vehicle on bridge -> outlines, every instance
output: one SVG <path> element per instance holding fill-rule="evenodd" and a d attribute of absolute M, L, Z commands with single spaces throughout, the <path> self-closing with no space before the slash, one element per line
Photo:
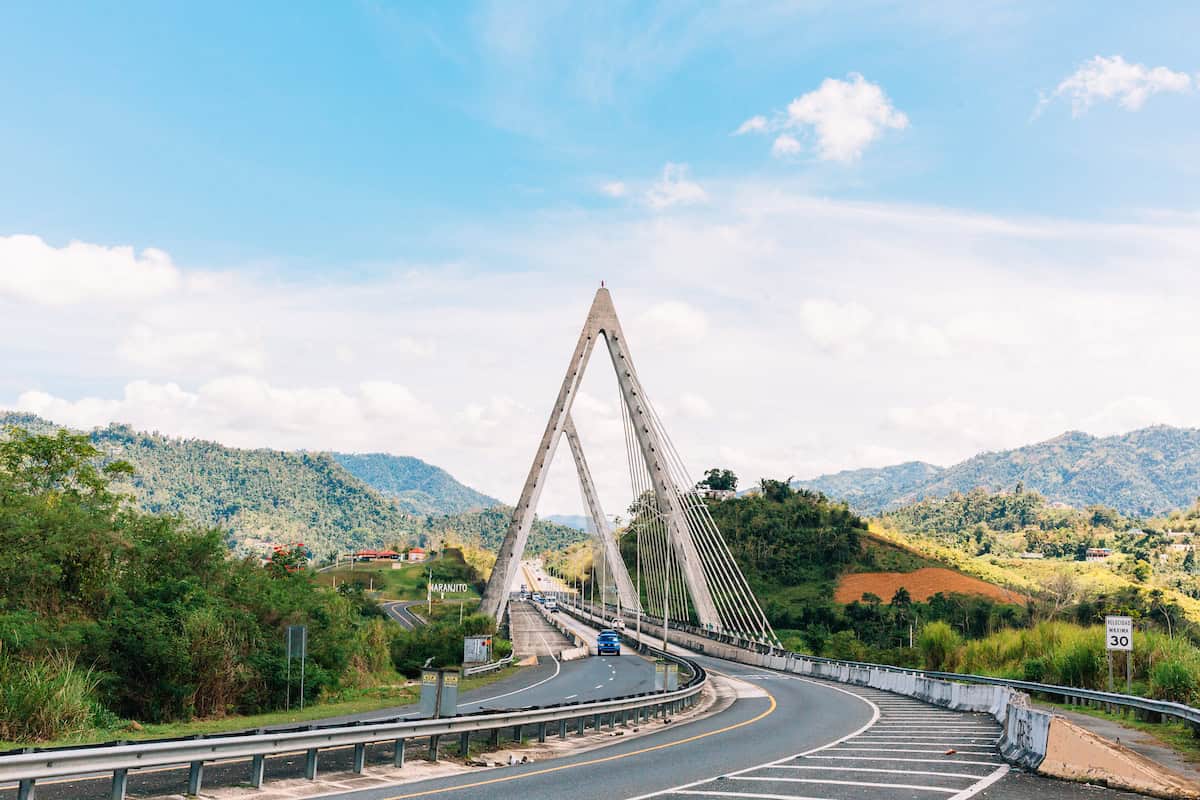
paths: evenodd
<path fill-rule="evenodd" d="M 544 606 L 546 610 L 552 612 L 557 611 L 558 606 L 556 598 L 552 597 L 547 597 L 544 602 Z"/>
<path fill-rule="evenodd" d="M 540 604 L 544 601 L 543 595 L 539 592 L 534 592 L 532 596 L 533 601 Z"/>
<path fill-rule="evenodd" d="M 608 629 L 604 629 L 598 634 L 597 641 L 597 655 L 621 655 L 620 636 L 615 630 Z"/>
<path fill-rule="evenodd" d="M 615 618 L 610 619 L 608 624 L 609 624 L 611 628 L 617 631 L 624 631 L 626 627 L 624 620 L 618 617 L 613 617 Z"/>

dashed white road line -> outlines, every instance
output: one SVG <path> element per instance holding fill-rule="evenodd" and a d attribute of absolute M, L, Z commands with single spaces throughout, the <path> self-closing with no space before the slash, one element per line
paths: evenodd
<path fill-rule="evenodd" d="M 540 633 L 538 635 L 547 651 L 554 662 L 555 668 L 552 675 L 546 678 L 522 688 L 502 694 L 480 700 L 472 700 L 459 705 L 469 705 L 482 704 L 530 690 L 545 683 L 557 677 L 561 671 L 561 665 L 558 659 L 554 655 L 549 645 L 545 642 L 544 635 Z"/>

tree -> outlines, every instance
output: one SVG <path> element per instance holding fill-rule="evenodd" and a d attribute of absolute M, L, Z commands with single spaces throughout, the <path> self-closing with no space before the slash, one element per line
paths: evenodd
<path fill-rule="evenodd" d="M 735 473 L 728 469 L 718 468 L 714 467 L 706 471 L 705 478 L 696 485 L 702 488 L 706 488 L 717 491 L 732 491 L 736 490 L 738 479 Z"/>

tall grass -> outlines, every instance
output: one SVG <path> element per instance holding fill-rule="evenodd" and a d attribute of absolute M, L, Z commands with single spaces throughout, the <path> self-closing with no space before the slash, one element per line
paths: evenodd
<path fill-rule="evenodd" d="M 96 700 L 97 678 L 90 669 L 81 669 L 71 657 L 59 653 L 30 659 L 18 659 L 0 651 L 0 739 L 11 741 L 36 741 L 62 737 L 88 729 L 99 707 Z"/>
<path fill-rule="evenodd" d="M 1064 622 L 1043 622 L 1027 629 L 1007 629 L 980 640 L 968 642 L 960 648 L 961 667 L 965 672 L 996 675 L 1080 688 L 1107 689 L 1105 634 L 1103 626 L 1084 627 Z M 1191 704 L 1200 702 L 1200 649 L 1183 637 L 1171 638 L 1161 632 L 1150 630 L 1136 632 L 1133 662 L 1134 693 Z M 1113 653 L 1118 687 L 1123 689 L 1125 658 L 1124 653 Z"/>

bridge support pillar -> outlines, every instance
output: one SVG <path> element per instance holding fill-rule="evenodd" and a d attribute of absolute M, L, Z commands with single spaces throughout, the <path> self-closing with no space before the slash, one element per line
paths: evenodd
<path fill-rule="evenodd" d="M 495 749 L 500 747 L 501 729 L 499 728 L 493 728 L 490 733 L 490 747 Z"/>
<path fill-rule="evenodd" d="M 306 780 L 315 780 L 317 775 L 318 753 L 318 749 L 311 749 L 306 752 L 305 773 Z"/>
<path fill-rule="evenodd" d="M 265 772 L 265 760 L 264 756 L 260 754 L 252 757 L 251 768 L 250 783 L 253 788 L 259 789 L 263 787 Z"/>
<path fill-rule="evenodd" d="M 577 735 L 583 736 L 585 732 L 586 719 L 583 717 L 579 717 L 577 720 Z"/>
<path fill-rule="evenodd" d="M 459 755 L 465 758 L 469 755 L 469 740 L 470 736 L 469 732 L 464 732 L 460 734 L 459 745 Z"/>
<path fill-rule="evenodd" d="M 365 767 L 365 763 L 366 745 L 362 743 L 354 744 L 353 754 L 352 771 L 357 774 L 363 774 Z"/>
<path fill-rule="evenodd" d="M 198 795 L 202 787 L 204 764 L 203 762 L 191 762 L 189 766 L 188 785 L 187 793 L 190 795 Z"/>
<path fill-rule="evenodd" d="M 545 743 L 547 738 L 546 733 L 546 722 L 538 723 L 537 735 L 539 743 Z"/>
<path fill-rule="evenodd" d="M 567 719 L 562 719 L 559 723 L 559 739 L 567 739 Z"/>
<path fill-rule="evenodd" d="M 438 762 L 440 757 L 439 755 L 440 735 L 434 735 L 430 737 L 428 752 L 428 760 L 432 762 Z"/>
<path fill-rule="evenodd" d="M 114 770 L 112 782 L 111 800 L 125 800 L 126 796 L 128 781 L 128 769 Z"/>
<path fill-rule="evenodd" d="M 401 768 L 404 766 L 405 756 L 405 739 L 395 739 L 394 749 L 393 766 L 396 768 Z"/>

